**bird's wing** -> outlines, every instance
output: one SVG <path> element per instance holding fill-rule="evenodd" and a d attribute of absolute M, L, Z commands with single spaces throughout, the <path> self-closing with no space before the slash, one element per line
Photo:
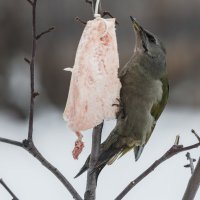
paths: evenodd
<path fill-rule="evenodd" d="M 151 114 L 154 118 L 155 122 L 151 130 L 149 134 L 148 132 L 147 139 L 146 143 L 148 141 L 154 129 L 156 122 L 160 116 L 164 109 L 168 99 L 169 93 L 169 85 L 168 80 L 167 78 L 163 78 L 159 80 L 162 82 L 162 86 L 163 94 L 161 100 L 153 105 L 151 110 Z"/>
<path fill-rule="evenodd" d="M 152 106 L 151 113 L 151 114 L 154 118 L 156 122 L 157 121 L 163 111 L 168 99 L 169 93 L 169 88 L 168 79 L 166 78 L 162 78 L 160 81 L 162 82 L 162 86 L 163 94 L 161 100 Z"/>
<path fill-rule="evenodd" d="M 145 145 L 148 141 L 155 127 L 157 121 L 161 114 L 164 109 L 168 99 L 169 93 L 169 88 L 168 79 L 166 78 L 162 78 L 160 81 L 162 82 L 162 86 L 163 94 L 161 100 L 153 105 L 151 110 L 151 114 L 154 118 L 155 122 L 152 126 L 150 132 L 148 133 L 147 134 L 146 140 L 144 145 L 134 147 L 135 158 L 136 162 L 139 158 L 143 150 Z"/>

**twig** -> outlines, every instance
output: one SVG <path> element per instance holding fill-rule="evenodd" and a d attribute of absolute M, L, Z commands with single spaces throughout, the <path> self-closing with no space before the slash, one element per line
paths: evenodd
<path fill-rule="evenodd" d="M 24 61 L 28 63 L 30 66 L 31 61 L 27 58 L 24 58 Z"/>
<path fill-rule="evenodd" d="M 76 21 L 82 23 L 80 24 L 86 25 L 88 23 L 84 21 L 77 16 L 76 18 L 75 16 L 75 19 Z"/>
<path fill-rule="evenodd" d="M 192 200 L 194 199 L 200 185 L 200 157 L 199 160 L 193 174 L 192 175 L 187 186 L 185 193 L 182 199 L 183 200 Z"/>
<path fill-rule="evenodd" d="M 91 6 L 92 4 L 92 0 L 85 0 L 85 2 L 90 4 Z"/>
<path fill-rule="evenodd" d="M 54 27 L 50 27 L 50 28 L 42 32 L 36 36 L 36 40 L 40 39 L 42 36 L 54 30 L 56 28 Z"/>
<path fill-rule="evenodd" d="M 190 163 L 189 164 L 184 166 L 184 167 L 192 169 L 191 170 L 191 174 L 195 173 L 194 172 L 194 163 L 196 160 L 192 158 L 191 157 L 190 153 L 188 152 L 186 153 L 187 161 L 188 159 Z"/>
<path fill-rule="evenodd" d="M 101 135 L 103 127 L 103 121 L 101 124 L 97 126 L 93 129 L 92 138 L 92 146 L 90 158 L 89 167 L 87 174 L 87 183 L 86 190 L 84 198 L 86 200 L 95 200 L 96 198 L 96 192 L 97 180 L 97 176 L 95 172 L 94 173 L 90 173 L 94 170 L 94 168 L 98 159 L 100 149 L 101 139 Z"/>
<path fill-rule="evenodd" d="M 7 191 L 13 198 L 12 200 L 19 200 L 16 196 L 6 184 L 3 180 L 4 179 L 0 179 L 0 183 Z"/>
<path fill-rule="evenodd" d="M 30 141 L 32 141 L 33 130 L 33 126 L 34 108 L 34 74 L 35 63 L 36 47 L 37 42 L 36 35 L 36 10 L 37 0 L 33 0 L 32 4 L 32 55 L 30 65 L 30 83 L 31 87 L 30 94 L 30 102 L 29 119 L 28 137 L 29 142 Z M 28 0 L 29 2 L 30 4 L 30 1 Z"/>
<path fill-rule="evenodd" d="M 33 4 L 33 2 L 31 0 L 27 0 L 27 2 L 31 4 L 32 6 Z"/>
<path fill-rule="evenodd" d="M 30 63 L 30 77 L 31 93 L 30 104 L 29 119 L 28 138 L 20 142 L 4 138 L 0 138 L 0 142 L 2 142 L 21 147 L 25 149 L 27 151 L 43 164 L 46 168 L 50 170 L 62 183 L 71 194 L 75 200 L 83 200 L 77 192 L 69 182 L 61 173 L 58 169 L 55 168 L 52 164 L 47 161 L 37 149 L 34 144 L 33 139 L 33 129 L 34 109 L 34 101 L 35 97 L 39 95 L 39 93 L 35 92 L 34 85 L 34 76 L 35 60 L 37 40 L 38 39 L 45 34 L 54 29 L 52 28 L 48 29 L 48 30 L 43 32 L 38 35 L 36 33 L 36 10 L 37 0 L 26 0 L 31 4 L 32 8 L 32 53 L 31 60 L 30 60 L 26 58 L 24 59 L 29 65 Z"/>
<path fill-rule="evenodd" d="M 57 168 L 56 168 L 49 162 L 45 159 L 35 146 L 33 142 L 26 140 L 24 140 L 23 143 L 23 148 L 26 150 L 33 156 L 38 160 L 40 161 L 43 166 L 44 166 L 49 170 L 62 182 L 65 187 L 72 195 L 74 199 L 78 200 L 82 200 L 82 198 L 80 196 L 70 183 Z"/>
<path fill-rule="evenodd" d="M 177 135 L 175 140 L 174 145 L 179 145 L 180 140 L 180 136 L 178 135 Z"/>
<path fill-rule="evenodd" d="M 23 144 L 22 143 L 17 141 L 4 138 L 0 137 L 0 142 L 1 142 L 14 145 L 16 146 L 23 147 Z"/>
<path fill-rule="evenodd" d="M 193 128 L 191 131 L 196 137 L 199 141 L 200 143 L 200 137 Z"/>
<path fill-rule="evenodd" d="M 103 11 L 102 16 L 102 17 L 107 16 L 112 17 L 110 18 L 114 18 L 112 14 L 108 11 Z M 119 25 L 119 23 L 116 19 L 115 24 L 118 25 Z"/>
<path fill-rule="evenodd" d="M 8 143 L 9 144 L 24 148 L 27 151 L 39 161 L 40 161 L 43 166 L 44 166 L 56 176 L 62 183 L 65 187 L 71 194 L 75 200 L 82 200 L 82 198 L 80 196 L 70 183 L 58 169 L 54 167 L 51 163 L 47 161 L 34 145 L 33 141 L 25 140 L 21 141 L 23 142 L 18 142 L 16 141 L 3 138 L 0 138 L 0 142 Z"/>
<path fill-rule="evenodd" d="M 128 192 L 142 180 L 149 174 L 154 171 L 155 167 L 156 168 L 162 163 L 175 155 L 184 151 L 187 151 L 196 148 L 200 146 L 200 140 L 199 142 L 193 145 L 185 147 L 182 146 L 184 145 L 174 145 L 161 157 L 157 160 L 146 170 L 139 176 L 134 180 L 128 184 L 128 185 L 115 199 L 115 200 L 119 200 L 123 199 L 125 195 L 127 195 Z M 189 200 L 188 198 L 187 200 Z M 177 138 L 176 139 L 177 141 Z"/>

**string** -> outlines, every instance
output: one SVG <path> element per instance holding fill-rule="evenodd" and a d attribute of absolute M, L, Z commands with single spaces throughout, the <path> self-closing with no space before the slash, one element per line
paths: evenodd
<path fill-rule="evenodd" d="M 96 0 L 95 8 L 94 15 L 95 18 L 99 18 L 103 21 L 105 25 L 105 29 L 104 33 L 102 33 L 101 37 L 103 37 L 107 34 L 108 30 L 108 25 L 106 20 L 100 17 L 102 16 L 98 13 L 99 9 L 100 0 Z"/>
<path fill-rule="evenodd" d="M 94 17 L 97 18 L 102 16 L 98 13 L 99 8 L 100 0 L 96 0 L 95 10 L 94 13 Z"/>

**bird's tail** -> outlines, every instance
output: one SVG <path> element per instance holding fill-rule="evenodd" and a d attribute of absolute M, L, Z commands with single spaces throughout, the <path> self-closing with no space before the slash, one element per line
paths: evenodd
<path fill-rule="evenodd" d="M 105 166 L 107 163 L 112 164 L 112 163 L 118 156 L 121 151 L 121 149 L 120 148 L 116 148 L 114 147 L 115 145 L 113 144 L 109 147 L 106 149 L 103 148 L 105 143 L 105 141 L 101 146 L 100 154 L 97 162 L 95 166 L 95 167 L 91 173 L 96 173 L 96 179 L 98 179 L 98 177 L 101 171 Z M 89 166 L 90 157 L 89 155 L 85 163 L 78 173 L 75 177 L 76 178 L 86 171 L 88 170 Z"/>

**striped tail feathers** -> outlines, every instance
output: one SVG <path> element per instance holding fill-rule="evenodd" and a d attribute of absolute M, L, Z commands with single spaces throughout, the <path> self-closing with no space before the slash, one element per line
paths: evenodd
<path fill-rule="evenodd" d="M 142 146 L 136 146 L 134 147 L 135 161 L 139 161 L 138 160 L 140 157 L 143 151 L 145 145 L 140 145 Z"/>

